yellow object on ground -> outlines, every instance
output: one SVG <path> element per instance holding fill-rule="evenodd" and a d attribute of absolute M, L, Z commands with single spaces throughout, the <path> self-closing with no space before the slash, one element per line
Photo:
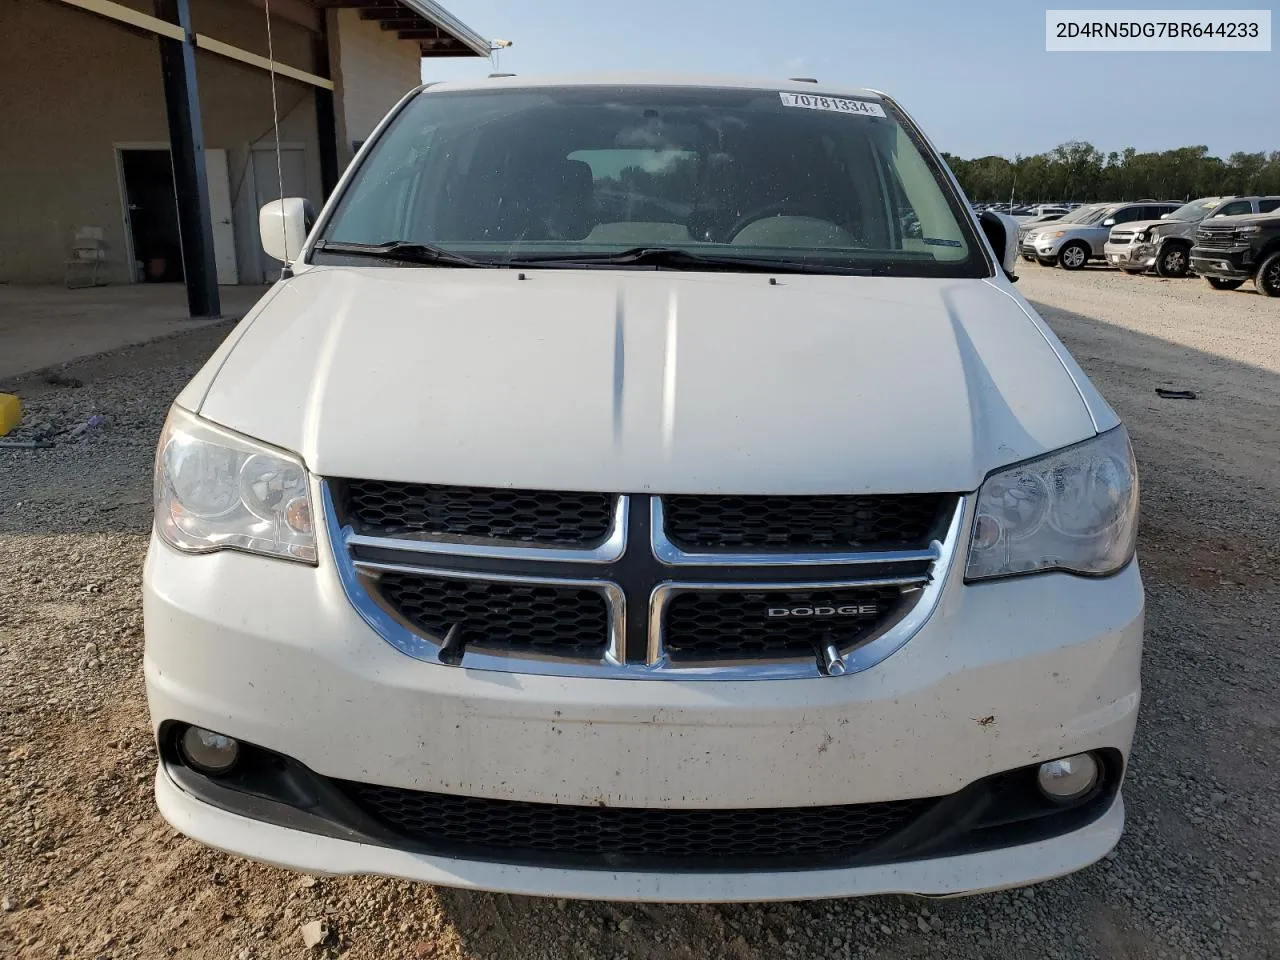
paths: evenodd
<path fill-rule="evenodd" d="M 0 393 L 0 436 L 4 436 L 17 425 L 21 418 L 21 406 L 18 396 Z"/>

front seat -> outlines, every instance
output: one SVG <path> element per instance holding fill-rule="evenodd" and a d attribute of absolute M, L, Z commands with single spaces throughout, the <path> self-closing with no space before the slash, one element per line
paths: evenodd
<path fill-rule="evenodd" d="M 589 164 L 579 160 L 565 159 L 554 165 L 555 174 L 549 180 L 549 192 L 552 198 L 552 205 L 546 212 L 546 217 L 550 239 L 567 239 L 580 240 L 587 236 L 598 222 L 594 191 L 594 179 Z"/>

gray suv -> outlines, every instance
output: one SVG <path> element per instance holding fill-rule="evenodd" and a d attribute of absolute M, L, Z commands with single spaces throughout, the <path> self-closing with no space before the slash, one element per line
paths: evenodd
<path fill-rule="evenodd" d="M 1166 216 L 1156 220 L 1132 222 L 1114 227 L 1104 249 L 1108 263 L 1130 274 L 1138 274 L 1154 267 L 1160 276 L 1178 278 L 1186 276 L 1190 269 L 1190 252 L 1193 245 L 1197 226 L 1204 220 L 1280 210 L 1280 196 L 1261 197 L 1206 197 L 1189 202 Z"/>
<path fill-rule="evenodd" d="M 1178 209 L 1180 204 L 1172 202 L 1140 201 L 1128 203 L 1095 204 L 1078 208 L 1066 216 L 1042 229 L 1028 233 L 1024 239 L 1021 251 L 1024 255 L 1034 256 L 1041 264 L 1048 266 L 1056 263 L 1065 269 L 1074 270 L 1083 268 L 1090 259 L 1104 258 L 1104 249 L 1113 226 L 1138 221 L 1153 220 Z"/>

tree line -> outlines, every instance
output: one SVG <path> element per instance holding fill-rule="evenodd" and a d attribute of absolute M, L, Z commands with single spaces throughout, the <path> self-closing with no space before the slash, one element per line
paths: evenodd
<path fill-rule="evenodd" d="M 1140 153 L 1132 148 L 1105 154 L 1086 141 L 1070 141 L 1042 154 L 1009 159 L 998 156 L 964 159 L 943 153 L 971 202 L 1008 202 L 1012 194 L 1015 203 L 1065 201 L 1188 200 L 1203 196 L 1280 194 L 1280 151 L 1231 154 L 1226 160 L 1210 155 L 1207 146 L 1189 146 L 1155 153 Z"/>

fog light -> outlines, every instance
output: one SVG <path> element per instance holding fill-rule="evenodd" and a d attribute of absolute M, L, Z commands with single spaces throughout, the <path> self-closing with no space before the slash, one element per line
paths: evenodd
<path fill-rule="evenodd" d="M 184 760 L 192 767 L 202 773 L 214 775 L 227 773 L 234 767 L 239 758 L 239 744 L 235 739 L 203 728 L 195 727 L 188 727 L 181 736 L 179 744 Z"/>
<path fill-rule="evenodd" d="M 1098 783 L 1099 765 L 1091 754 L 1078 754 L 1044 763 L 1040 766 L 1037 776 L 1037 781 L 1040 789 L 1050 799 L 1061 802 L 1067 802 L 1077 799 L 1090 791 Z"/>

